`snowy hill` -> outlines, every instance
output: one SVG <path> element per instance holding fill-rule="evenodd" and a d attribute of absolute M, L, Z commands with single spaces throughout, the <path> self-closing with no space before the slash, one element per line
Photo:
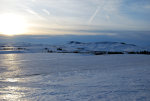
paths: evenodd
<path fill-rule="evenodd" d="M 81 50 L 79 49 L 83 49 L 85 51 L 138 51 L 147 50 L 145 49 L 144 49 L 132 44 L 129 44 L 117 42 L 98 42 L 84 43 L 73 41 L 70 42 L 64 46 L 67 46 L 68 49 L 72 49 L 70 48 Z"/>
<path fill-rule="evenodd" d="M 0 52 L 1 54 L 6 53 L 44 53 L 42 52 L 47 53 L 79 53 L 101 53 L 105 54 L 109 52 L 114 52 L 125 53 L 132 52 L 149 51 L 149 49 L 147 48 L 140 47 L 133 44 L 128 44 L 121 42 L 92 42 L 86 43 L 75 41 L 71 41 L 69 42 L 64 44 L 58 45 L 39 44 L 23 43 L 13 43 L 7 44 L 1 43 L 0 46 Z"/>

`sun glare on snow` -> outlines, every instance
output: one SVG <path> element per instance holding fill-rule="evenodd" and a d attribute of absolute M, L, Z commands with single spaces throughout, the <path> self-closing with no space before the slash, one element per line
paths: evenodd
<path fill-rule="evenodd" d="M 25 20 L 20 16 L 13 14 L 2 14 L 4 15 L 0 15 L 0 33 L 4 35 L 11 35 L 9 36 L 13 35 L 24 34 L 26 32 L 27 24 Z"/>

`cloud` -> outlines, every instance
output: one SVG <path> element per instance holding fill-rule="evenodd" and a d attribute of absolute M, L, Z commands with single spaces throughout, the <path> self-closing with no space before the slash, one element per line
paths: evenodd
<path fill-rule="evenodd" d="M 50 12 L 46 9 L 42 9 L 42 11 L 48 15 L 50 15 Z"/>
<path fill-rule="evenodd" d="M 90 24 L 93 20 L 99 11 L 100 10 L 100 6 L 98 6 L 96 10 L 90 18 L 88 22 Z"/>
<path fill-rule="evenodd" d="M 36 2 L 36 0 L 32 0 L 32 2 Z"/>
<path fill-rule="evenodd" d="M 30 9 L 26 9 L 27 12 L 34 15 L 38 15 L 38 13 Z"/>

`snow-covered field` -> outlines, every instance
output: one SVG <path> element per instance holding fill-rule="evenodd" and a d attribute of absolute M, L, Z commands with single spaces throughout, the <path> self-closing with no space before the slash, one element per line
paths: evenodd
<path fill-rule="evenodd" d="M 97 56 L 93 55 L 69 54 L 65 54 L 53 53 L 50 54 L 46 53 L 27 53 L 25 54 L 0 54 L 0 101 L 60 101 L 150 101 L 150 56 L 148 55 L 101 55 Z"/>

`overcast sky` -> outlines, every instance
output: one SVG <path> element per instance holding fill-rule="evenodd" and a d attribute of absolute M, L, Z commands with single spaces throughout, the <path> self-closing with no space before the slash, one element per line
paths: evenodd
<path fill-rule="evenodd" d="M 109 31 L 111 30 L 140 31 L 149 31 L 150 29 L 150 0 L 0 0 L 0 16 L 3 14 L 10 13 L 16 15 L 22 16 L 26 21 L 28 24 L 28 34 L 32 33 L 33 34 L 65 34 L 92 35 L 98 35 L 96 34 L 103 35 L 116 35 L 113 33 L 106 33 L 100 32 L 105 30 Z"/>

